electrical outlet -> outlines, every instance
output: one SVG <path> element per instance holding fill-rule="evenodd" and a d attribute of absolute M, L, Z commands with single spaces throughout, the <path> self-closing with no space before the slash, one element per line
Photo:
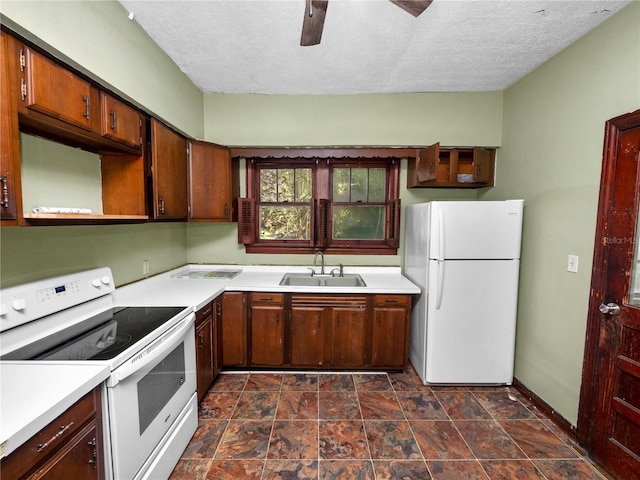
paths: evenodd
<path fill-rule="evenodd" d="M 150 272 L 150 265 L 149 260 L 143 260 L 143 275 L 148 275 Z"/>
<path fill-rule="evenodd" d="M 568 255 L 567 271 L 569 272 L 576 273 L 578 272 L 578 268 L 579 258 L 577 255 Z"/>

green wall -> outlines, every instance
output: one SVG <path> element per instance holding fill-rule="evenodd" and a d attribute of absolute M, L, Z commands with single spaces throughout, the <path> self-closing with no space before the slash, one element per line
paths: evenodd
<path fill-rule="evenodd" d="M 515 376 L 575 426 L 577 419 L 590 284 L 605 121 L 610 118 L 640 108 L 640 2 L 633 2 L 629 6 L 504 92 L 503 142 L 498 163 L 496 188 L 480 195 L 480 199 L 525 198 L 525 204 L 516 354 Z M 569 254 L 579 255 L 579 273 L 567 273 L 567 258 Z"/>
<path fill-rule="evenodd" d="M 13 1 L 1 0 L 0 9 L 2 15 L 100 78 L 107 84 L 187 134 L 196 137 L 203 137 L 203 95 L 135 22 L 128 21 L 126 11 L 118 1 Z M 4 287 L 54 275 L 101 266 L 111 266 L 117 284 L 121 285 L 142 278 L 142 261 L 149 260 L 151 274 L 161 272 L 186 262 L 186 226 L 181 223 L 139 225 L 48 227 L 3 227 L 0 231 L 0 285 Z M 37 165 L 49 160 L 62 170 L 66 161 L 69 171 L 66 183 L 51 182 L 58 172 L 48 172 L 44 182 L 27 184 L 25 206 L 36 206 L 44 201 L 36 195 L 55 186 L 60 192 L 56 200 L 64 202 L 77 197 L 83 200 L 74 205 L 46 203 L 45 206 L 90 206 L 96 211 L 101 209 L 91 188 L 100 188 L 99 171 L 91 158 L 83 171 L 78 170 L 78 162 L 87 159 L 78 154 L 68 159 L 56 148 L 50 150 L 46 159 L 40 157 L 38 142 L 24 142 L 22 148 L 28 182 L 43 176 Z M 75 183 L 67 182 L 72 175 Z"/>
<path fill-rule="evenodd" d="M 502 120 L 502 92 L 483 92 L 479 93 L 435 93 L 323 96 L 205 94 L 205 140 L 228 145 L 275 146 L 307 146 L 346 145 L 363 146 L 430 145 L 439 141 L 442 146 L 497 146 L 501 144 Z M 199 263 L 221 258 L 226 262 L 242 264 L 311 264 L 312 255 L 271 255 L 245 254 L 243 247 L 237 244 L 237 230 L 234 224 L 189 224 L 188 229 L 188 258 L 190 262 Z M 409 204 L 438 199 L 476 199 L 479 190 L 461 190 L 405 189 L 407 162 L 402 160 L 401 199 L 403 207 Z M 397 255 L 387 256 L 346 255 L 327 256 L 327 262 L 340 263 L 347 265 L 402 265 L 404 253 L 402 245 Z"/>

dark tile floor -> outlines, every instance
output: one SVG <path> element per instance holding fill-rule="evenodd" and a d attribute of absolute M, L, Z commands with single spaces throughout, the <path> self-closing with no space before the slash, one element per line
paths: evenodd
<path fill-rule="evenodd" d="M 600 480 L 604 478 L 579 454 L 571 440 L 511 387 L 430 387 L 422 385 L 413 370 L 404 373 L 374 374 L 284 373 L 222 373 L 210 389 L 200 407 L 198 429 L 169 480 L 251 479 L 256 480 L 338 479 L 353 480 L 385 479 L 484 480 L 532 479 L 553 480 Z"/>

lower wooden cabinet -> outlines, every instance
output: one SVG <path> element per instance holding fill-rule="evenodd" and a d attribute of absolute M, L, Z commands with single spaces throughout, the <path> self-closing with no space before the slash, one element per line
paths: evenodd
<path fill-rule="evenodd" d="M 284 294 L 252 293 L 250 297 L 249 317 L 250 341 L 250 364 L 254 366 L 280 366 L 284 364 Z"/>
<path fill-rule="evenodd" d="M 222 324 L 223 366 L 231 367 L 335 368 L 397 370 L 403 369 L 407 365 L 411 303 L 411 295 L 353 295 L 278 293 L 254 293 L 228 292 L 223 295 Z"/>
<path fill-rule="evenodd" d="M 226 367 L 243 367 L 248 365 L 247 352 L 247 317 L 246 294 L 242 292 L 227 292 L 223 294 L 222 301 L 222 365 Z"/>
<path fill-rule="evenodd" d="M 198 402 L 202 400 L 214 379 L 214 369 L 213 362 L 214 358 L 213 349 L 213 302 L 200 309 L 196 314 L 195 332 L 196 338 L 196 369 L 197 391 Z"/>
<path fill-rule="evenodd" d="M 403 368 L 406 363 L 408 356 L 411 297 L 404 295 L 375 295 L 374 299 L 372 329 L 372 354 L 371 363 L 373 367 L 382 366 Z"/>
<path fill-rule="evenodd" d="M 104 449 L 102 439 L 101 387 L 99 386 L 77 402 L 65 412 L 0 462 L 0 478 L 16 480 L 37 480 L 41 479 L 54 480 L 81 479 L 86 480 L 104 480 Z"/>

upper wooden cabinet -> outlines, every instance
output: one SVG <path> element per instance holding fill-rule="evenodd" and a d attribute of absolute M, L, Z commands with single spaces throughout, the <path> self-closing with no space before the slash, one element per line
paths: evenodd
<path fill-rule="evenodd" d="M 70 124 L 89 131 L 98 131 L 100 106 L 99 101 L 99 91 L 88 82 L 27 46 L 21 46 L 20 51 L 20 68 L 23 73 L 21 80 L 21 96 L 26 108 L 48 115 Z"/>
<path fill-rule="evenodd" d="M 155 220 L 186 220 L 188 215 L 187 186 L 187 139 L 155 119 L 151 119 L 151 144 L 153 196 L 153 214 Z"/>
<path fill-rule="evenodd" d="M 415 157 L 410 157 L 408 161 L 407 180 L 407 188 L 477 188 L 493 186 L 494 182 L 495 154 L 497 150 L 490 148 L 473 147 L 467 148 L 440 148 L 439 144 L 417 150 Z"/>
<path fill-rule="evenodd" d="M 132 147 L 139 148 L 142 146 L 142 133 L 143 119 L 139 112 L 121 102 L 108 94 L 100 92 L 101 118 L 101 132 L 102 136 L 106 137 Z"/>
<path fill-rule="evenodd" d="M 0 149 L 0 218 L 3 222 L 8 221 L 16 221 L 22 208 L 20 190 L 20 163 L 19 132 L 17 110 L 17 101 L 10 86 L 15 80 L 12 75 L 13 72 L 7 59 L 11 58 L 12 46 L 12 39 L 2 30 L 0 40 Z"/>
<path fill-rule="evenodd" d="M 189 221 L 198 221 L 227 222 L 237 221 L 237 212 L 235 199 L 239 196 L 238 162 L 232 161 L 229 149 L 212 143 L 194 140 L 189 142 Z"/>

